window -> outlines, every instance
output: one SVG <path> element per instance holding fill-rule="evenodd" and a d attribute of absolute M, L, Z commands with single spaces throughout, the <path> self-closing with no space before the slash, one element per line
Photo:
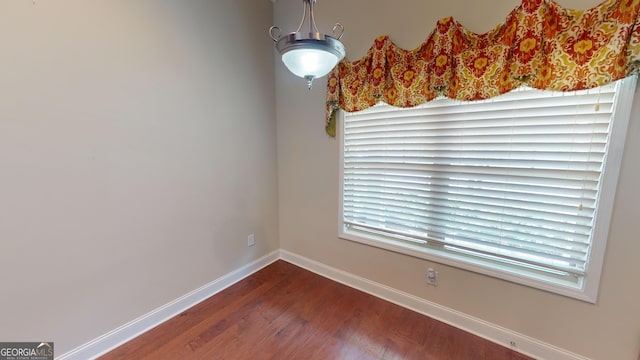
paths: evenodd
<path fill-rule="evenodd" d="M 636 78 L 628 78 L 600 88 L 568 93 L 544 91 L 523 88 L 492 99 L 470 102 L 439 99 L 415 108 L 401 109 L 382 104 L 357 113 L 343 113 L 341 137 L 341 176 L 340 237 L 474 271 L 595 303 L 619 170 Z"/>

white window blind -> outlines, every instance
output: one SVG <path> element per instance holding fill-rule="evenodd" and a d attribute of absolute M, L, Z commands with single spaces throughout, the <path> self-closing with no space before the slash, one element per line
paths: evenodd
<path fill-rule="evenodd" d="M 568 93 L 520 89 L 492 99 L 474 102 L 464 102 L 440 99 L 415 108 L 401 109 L 382 104 L 361 112 L 344 115 L 342 173 L 342 219 L 344 231 L 445 252 L 475 261 L 479 259 L 525 272 L 542 273 L 580 285 L 588 270 L 603 174 L 607 160 L 612 124 L 622 84 L 618 82 L 600 88 Z"/>

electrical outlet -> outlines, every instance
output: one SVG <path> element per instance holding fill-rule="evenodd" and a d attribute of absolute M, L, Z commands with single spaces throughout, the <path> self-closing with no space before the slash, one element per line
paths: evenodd
<path fill-rule="evenodd" d="M 430 268 L 427 270 L 426 277 L 426 282 L 428 285 L 437 286 L 438 286 L 438 272 L 433 269 L 434 268 Z"/>
<path fill-rule="evenodd" d="M 247 239 L 248 241 L 248 247 L 254 246 L 255 244 L 255 238 L 254 234 L 250 234 Z"/>

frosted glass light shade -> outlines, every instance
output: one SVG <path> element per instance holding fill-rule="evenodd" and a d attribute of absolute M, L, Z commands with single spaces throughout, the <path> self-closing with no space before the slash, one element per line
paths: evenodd
<path fill-rule="evenodd" d="M 295 75 L 304 78 L 318 78 L 327 75 L 342 58 L 333 53 L 318 49 L 313 48 L 307 49 L 303 48 L 301 49 L 295 49 L 282 54 L 282 60 L 286 67 Z"/>
<path fill-rule="evenodd" d="M 294 75 L 307 79 L 309 90 L 314 79 L 327 75 L 345 55 L 345 50 L 343 44 L 337 39 L 328 35 L 317 33 L 304 33 L 296 32 L 280 37 L 276 43 L 276 48 L 281 55 L 283 63 Z"/>

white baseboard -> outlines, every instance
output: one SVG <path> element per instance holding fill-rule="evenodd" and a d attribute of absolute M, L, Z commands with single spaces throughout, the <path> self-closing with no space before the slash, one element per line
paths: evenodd
<path fill-rule="evenodd" d="M 326 265 L 285 250 L 277 250 L 251 263 L 246 265 L 128 323 L 56 358 L 58 360 L 79 360 L 94 359 L 123 344 L 230 286 L 277 260 L 281 259 L 330 279 L 438 320 L 524 354 L 540 360 L 588 360 L 590 359 L 527 336 L 415 296 Z"/>
<path fill-rule="evenodd" d="M 177 299 L 91 341 L 56 358 L 58 360 L 80 360 L 93 359 L 140 335 L 145 332 L 188 309 L 248 276 L 279 259 L 279 251 L 276 250 L 251 263 L 244 266 L 213 281 Z"/>
<path fill-rule="evenodd" d="M 490 341 L 512 349 L 533 358 L 544 360 L 589 360 L 587 358 L 541 341 L 460 312 L 392 288 L 326 265 L 284 250 L 280 250 L 280 258 L 293 264 L 330 279 L 430 317 L 461 329 Z"/>

